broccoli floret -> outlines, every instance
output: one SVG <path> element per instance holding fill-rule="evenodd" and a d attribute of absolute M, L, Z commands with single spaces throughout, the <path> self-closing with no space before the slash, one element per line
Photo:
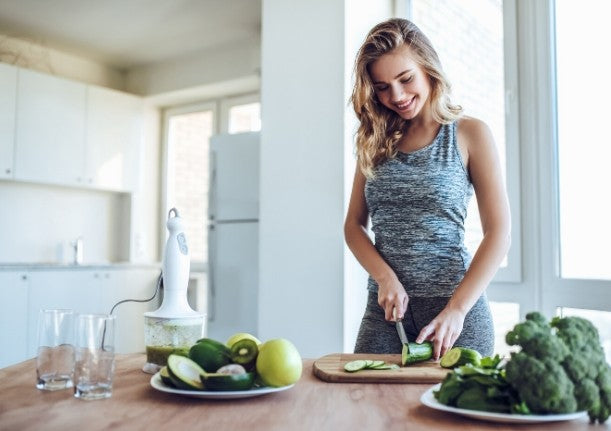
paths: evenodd
<path fill-rule="evenodd" d="M 556 330 L 556 335 L 568 346 L 570 353 L 561 363 L 575 385 L 575 395 L 580 410 L 587 410 L 592 422 L 606 422 L 611 408 L 610 398 L 611 390 L 611 374 L 600 341 L 599 334 L 595 326 L 587 319 L 571 316 L 562 318 L 558 317 L 552 319 L 551 324 Z"/>
<path fill-rule="evenodd" d="M 552 359 L 540 359 L 525 352 L 512 353 L 511 358 L 506 365 L 506 380 L 518 393 L 521 399 L 533 413 L 570 413 L 577 411 L 577 401 L 574 395 L 574 385 L 560 364 Z"/>
<path fill-rule="evenodd" d="M 557 337 L 553 336 L 552 329 L 541 313 L 534 312 L 526 315 L 526 320 L 518 324 L 510 331 L 506 334 L 506 341 L 508 345 L 517 345 L 521 346 L 523 352 L 540 359 L 552 357 L 557 361 L 561 361 L 570 353 L 565 343 Z"/>

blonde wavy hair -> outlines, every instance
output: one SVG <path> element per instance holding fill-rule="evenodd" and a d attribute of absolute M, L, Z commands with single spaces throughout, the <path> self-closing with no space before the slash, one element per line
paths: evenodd
<path fill-rule="evenodd" d="M 370 178 L 374 177 L 374 168 L 382 162 L 396 156 L 398 143 L 409 125 L 409 121 L 405 120 L 378 101 L 369 72 L 369 66 L 382 56 L 404 45 L 408 45 L 415 60 L 428 76 L 431 84 L 430 100 L 433 118 L 441 124 L 448 124 L 460 117 L 462 110 L 460 106 L 452 104 L 450 98 L 451 85 L 443 72 L 439 58 L 430 41 L 416 25 L 406 19 L 394 18 L 376 25 L 369 33 L 357 54 L 354 67 L 355 83 L 351 99 L 356 115 L 360 123 L 356 136 L 356 147 L 358 166 L 366 177 Z"/>

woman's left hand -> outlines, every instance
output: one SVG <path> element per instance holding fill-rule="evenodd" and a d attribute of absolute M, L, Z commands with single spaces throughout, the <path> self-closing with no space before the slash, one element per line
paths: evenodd
<path fill-rule="evenodd" d="M 449 350 L 462 332 L 465 314 L 459 310 L 455 309 L 451 309 L 446 307 L 427 325 L 421 330 L 419 335 L 416 340 L 416 343 L 421 343 L 429 339 L 433 344 L 433 359 L 438 360 Z"/>

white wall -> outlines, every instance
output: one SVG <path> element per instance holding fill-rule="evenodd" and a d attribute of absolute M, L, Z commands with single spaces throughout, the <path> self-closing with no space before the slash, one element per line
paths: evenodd
<path fill-rule="evenodd" d="M 81 235 L 84 241 L 84 263 L 97 263 L 124 261 L 128 260 L 129 242 L 128 234 L 130 205 L 129 196 L 122 194 L 82 190 L 74 188 L 48 186 L 4 181 L 0 181 L 0 263 L 59 263 L 63 261 L 58 249 L 63 242 L 66 247 L 66 259 L 74 255 L 67 247 Z"/>
<path fill-rule="evenodd" d="M 408 2 L 398 2 L 395 6 L 392 1 L 378 1 L 375 8 L 371 7 L 371 0 L 351 0 L 346 2 L 345 77 L 345 92 L 347 101 L 351 94 L 354 83 L 353 68 L 357 52 L 371 28 L 378 23 L 387 19 L 399 12 L 396 8 L 399 4 L 404 4 Z M 353 352 L 367 297 L 366 282 L 368 275 L 348 248 L 344 245 L 344 313 L 343 352 Z M 354 137 L 359 123 L 350 104 L 345 113 L 344 140 L 344 213 L 347 212 L 356 163 Z"/>
<path fill-rule="evenodd" d="M 352 52 L 364 36 L 363 30 L 372 20 L 389 12 L 389 2 L 351 2 L 343 0 L 303 0 L 287 2 L 282 0 L 263 0 L 262 67 L 262 141 L 261 170 L 259 335 L 264 339 L 283 337 L 292 340 L 305 358 L 344 350 L 345 307 L 344 302 L 344 259 L 343 222 L 347 198 L 345 176 L 353 176 L 353 166 L 348 167 L 346 152 L 352 149 L 351 137 L 354 124 L 346 120 L 348 98 L 346 80 L 350 81 Z M 357 295 L 365 295 L 364 287 L 353 287 Z"/>

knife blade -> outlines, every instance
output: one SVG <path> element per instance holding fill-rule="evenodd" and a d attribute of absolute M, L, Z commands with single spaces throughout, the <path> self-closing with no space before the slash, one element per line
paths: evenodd
<path fill-rule="evenodd" d="M 407 362 L 407 358 L 409 354 L 409 342 L 403 326 L 402 319 L 396 318 L 396 307 L 393 310 L 393 315 L 395 322 L 396 329 L 402 344 L 402 358 L 401 362 L 404 366 Z"/>

